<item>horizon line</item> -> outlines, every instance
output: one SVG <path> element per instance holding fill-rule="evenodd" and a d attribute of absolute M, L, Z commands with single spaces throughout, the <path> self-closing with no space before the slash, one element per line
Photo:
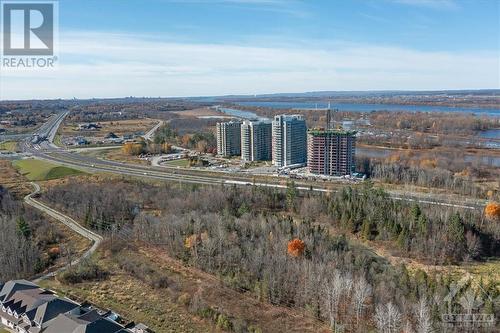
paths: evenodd
<path fill-rule="evenodd" d="M 500 92 L 500 88 L 480 88 L 478 89 L 424 89 L 420 90 L 416 89 L 403 89 L 361 90 L 324 90 L 295 92 L 279 92 L 255 94 L 247 93 L 249 94 L 207 95 L 177 96 L 125 96 L 103 97 L 96 97 L 80 98 L 76 97 L 72 98 L 41 98 L 19 99 L 0 99 L 0 103 L 7 102 L 32 101 L 77 101 L 100 100 L 138 99 L 184 99 L 207 98 L 249 97 L 269 97 L 275 95 L 284 95 L 283 98 L 287 95 L 309 94 L 342 93 L 422 93 L 426 92 L 430 93 L 449 92 L 478 92 L 485 91 Z M 315 96 L 319 98 L 323 96 Z"/>

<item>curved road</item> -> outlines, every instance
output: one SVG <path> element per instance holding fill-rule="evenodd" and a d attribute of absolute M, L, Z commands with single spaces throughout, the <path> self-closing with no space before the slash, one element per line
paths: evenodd
<path fill-rule="evenodd" d="M 34 199 L 33 196 L 40 192 L 40 186 L 34 182 L 30 183 L 34 186 L 35 190 L 24 198 L 24 201 L 29 205 L 35 208 L 59 221 L 75 232 L 93 242 L 93 245 L 81 257 L 62 267 L 54 271 L 37 278 L 33 282 L 37 282 L 52 277 L 71 266 L 79 263 L 83 259 L 87 258 L 95 252 L 103 239 L 101 236 L 85 228 L 71 218 Z"/>

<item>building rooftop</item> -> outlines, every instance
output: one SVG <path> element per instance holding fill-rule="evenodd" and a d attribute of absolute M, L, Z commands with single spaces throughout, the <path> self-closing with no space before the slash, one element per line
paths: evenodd
<path fill-rule="evenodd" d="M 244 120 L 243 123 L 244 125 L 255 124 L 271 124 L 271 120 L 265 119 L 247 119 L 249 120 Z"/>
<path fill-rule="evenodd" d="M 314 136 L 336 135 L 353 135 L 353 136 L 357 134 L 357 131 L 338 129 L 309 129 L 308 133 Z"/>
<path fill-rule="evenodd" d="M 243 120 L 233 119 L 229 121 L 220 122 L 216 123 L 219 125 L 220 123 L 220 125 L 231 124 L 241 124 Z"/>
<path fill-rule="evenodd" d="M 288 114 L 284 114 L 282 115 L 277 115 L 273 118 L 276 118 L 274 119 L 281 118 L 286 121 L 291 120 L 304 120 L 304 119 L 303 115 L 299 114 L 294 114 L 292 115 Z"/>

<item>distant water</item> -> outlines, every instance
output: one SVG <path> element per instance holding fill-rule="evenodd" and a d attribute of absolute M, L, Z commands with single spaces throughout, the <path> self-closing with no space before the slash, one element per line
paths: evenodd
<path fill-rule="evenodd" d="M 500 139 L 500 129 L 493 129 L 489 130 L 481 131 L 479 134 L 480 137 L 488 139 Z"/>
<path fill-rule="evenodd" d="M 219 108 L 220 111 L 230 116 L 245 119 L 250 119 L 269 120 L 268 118 L 260 117 L 255 112 L 246 111 L 230 108 Z M 492 129 L 479 132 L 477 136 L 487 139 L 495 139 L 484 143 L 489 148 L 500 148 L 500 142 L 496 139 L 500 139 L 500 129 Z M 437 109 L 433 109 L 435 107 L 429 107 L 427 111 L 434 112 L 450 112 L 446 110 L 452 109 L 456 112 L 468 112 L 473 113 L 473 111 L 478 109 L 472 109 L 444 107 Z M 500 109 L 493 112 L 475 112 L 477 113 L 486 114 L 500 117 Z M 270 103 L 283 105 L 285 103 L 288 105 L 296 105 L 300 103 L 274 102 L 254 102 L 257 103 Z M 352 122 L 347 121 L 342 124 L 346 128 L 350 128 L 353 126 Z M 362 106 L 375 105 L 377 104 L 344 104 L 347 105 Z M 418 111 L 415 109 L 423 110 L 416 106 L 404 106 L 416 108 L 410 111 Z M 488 110 L 493 111 L 496 109 L 484 109 L 481 111 L 486 111 Z M 290 108 L 284 106 L 276 107 L 273 108 Z M 249 107 L 252 102 L 245 102 Z M 330 106 L 333 108 L 338 108 L 338 106 Z M 498 165 L 498 160 L 493 163 Z M 323 107 L 318 104 L 318 108 Z M 363 112 L 361 109 L 356 111 Z M 322 106 L 327 107 L 327 104 Z"/>
<path fill-rule="evenodd" d="M 331 108 L 339 109 L 341 111 L 365 112 L 378 111 L 406 111 L 415 112 L 419 111 L 426 112 L 456 112 L 481 114 L 500 117 L 500 108 L 484 108 L 462 107 L 437 106 L 421 105 L 409 105 L 387 104 L 367 104 L 345 103 L 337 103 L 331 104 Z M 243 106 L 264 107 L 279 109 L 324 109 L 328 107 L 327 102 L 288 102 L 252 101 L 248 101 L 246 102 L 235 102 L 235 103 Z"/>
<path fill-rule="evenodd" d="M 244 111 L 235 109 L 227 108 L 219 108 L 219 112 L 220 111 L 228 115 L 240 118 L 247 119 L 251 119 L 268 120 L 268 118 L 258 116 L 258 115 L 252 112 L 248 111 Z"/>
<path fill-rule="evenodd" d="M 196 118 L 201 119 L 224 119 L 231 118 L 231 116 L 199 116 Z"/>

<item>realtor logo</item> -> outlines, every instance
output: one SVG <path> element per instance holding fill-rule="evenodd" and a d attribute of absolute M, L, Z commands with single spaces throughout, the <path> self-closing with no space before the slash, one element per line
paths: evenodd
<path fill-rule="evenodd" d="M 58 3 L 55 1 L 36 1 L 0 0 L 1 10 L 2 63 L 2 68 L 39 68 L 54 67 L 54 63 L 57 59 L 56 54 L 57 20 L 57 7 Z"/>

